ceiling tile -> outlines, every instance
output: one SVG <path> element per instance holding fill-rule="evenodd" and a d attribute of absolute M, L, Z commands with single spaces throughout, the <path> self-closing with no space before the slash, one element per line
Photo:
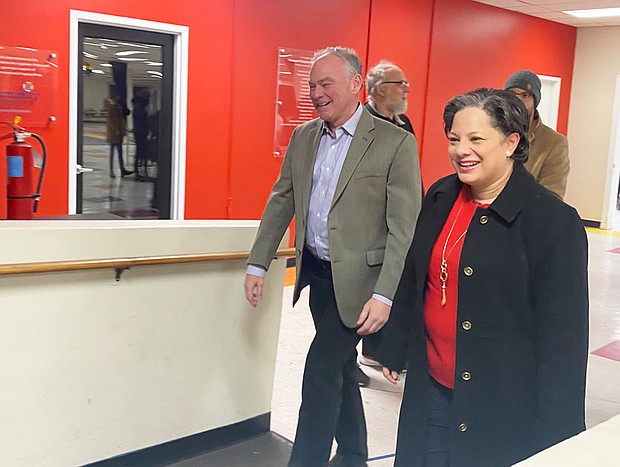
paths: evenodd
<path fill-rule="evenodd" d="M 620 0 L 474 0 L 480 3 L 482 3 L 529 15 L 560 23 L 578 27 L 592 27 L 601 26 L 620 25 L 620 17 L 608 18 L 584 19 L 578 18 L 562 13 L 562 11 L 567 10 L 595 9 L 620 7 Z"/>

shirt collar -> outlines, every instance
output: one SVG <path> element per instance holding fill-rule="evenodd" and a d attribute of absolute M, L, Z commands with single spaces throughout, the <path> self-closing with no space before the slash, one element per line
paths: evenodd
<path fill-rule="evenodd" d="M 507 184 L 499 195 L 487 209 L 494 211 L 507 222 L 513 222 L 516 218 L 521 210 L 525 201 L 527 194 L 531 188 L 536 183 L 532 176 L 525 169 L 522 164 L 515 163 L 510 177 Z M 436 196 L 440 196 L 447 195 L 446 201 L 453 202 L 457 197 L 462 185 L 456 174 L 452 175 L 451 183 L 446 184 L 436 192 Z"/>
<path fill-rule="evenodd" d="M 342 125 L 335 129 L 341 128 L 345 131 L 350 135 L 353 136 L 361 118 L 363 111 L 363 107 L 359 103 L 356 110 L 349 120 L 348 120 Z M 323 121 L 322 126 L 322 134 L 328 133 L 329 135 L 329 130 L 325 121 Z"/>
<path fill-rule="evenodd" d="M 404 125 L 405 123 L 400 117 L 398 114 L 395 114 L 393 119 L 391 119 L 387 116 L 380 112 L 375 105 L 373 101 L 369 99 L 368 102 L 369 104 L 377 114 L 383 117 L 388 120 L 393 121 L 398 125 Z"/>

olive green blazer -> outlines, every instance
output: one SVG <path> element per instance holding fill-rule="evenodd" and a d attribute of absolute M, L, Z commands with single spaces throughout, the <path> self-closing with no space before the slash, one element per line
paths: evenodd
<path fill-rule="evenodd" d="M 392 124 L 375 118 L 364 109 L 345 159 L 337 185 L 328 219 L 328 237 L 336 302 L 342 322 L 349 328 L 355 328 L 364 303 L 375 293 L 390 299 L 394 296 L 403 268 L 404 260 L 411 242 L 422 199 L 418 154 L 415 137 Z M 267 202 L 248 263 L 268 268 L 285 231 L 295 214 L 295 238 L 297 277 L 292 304 L 298 300 L 301 289 L 300 277 L 314 165 L 321 135 L 322 120 L 316 119 L 296 128 L 292 136 L 280 173 Z"/>

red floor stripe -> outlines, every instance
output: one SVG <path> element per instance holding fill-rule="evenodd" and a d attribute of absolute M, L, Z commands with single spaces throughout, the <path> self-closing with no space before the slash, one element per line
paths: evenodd
<path fill-rule="evenodd" d="M 620 362 L 620 340 L 616 340 L 592 352 L 592 354 Z"/>

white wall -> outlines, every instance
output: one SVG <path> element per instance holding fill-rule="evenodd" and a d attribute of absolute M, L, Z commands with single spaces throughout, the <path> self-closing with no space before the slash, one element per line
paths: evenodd
<path fill-rule="evenodd" d="M 618 188 L 606 186 L 609 170 L 611 132 L 616 76 L 620 74 L 620 27 L 578 28 L 568 127 L 568 135 L 571 163 L 571 169 L 565 201 L 576 207 L 583 219 L 606 223 L 607 219 L 606 206 L 608 190 Z"/>
<path fill-rule="evenodd" d="M 0 421 L 0 466 L 41 466 L 80 465 L 241 421 L 270 412 L 283 285 L 284 260 L 273 261 L 264 298 L 257 311 L 246 305 L 242 291 L 245 260 L 178 265 L 140 266 L 124 272 L 118 283 L 112 270 L 0 276 Z M 0 222 L 1 263 L 249 250 L 258 225 L 256 221 L 41 221 L 19 222 Z"/>
<path fill-rule="evenodd" d="M 98 75 L 89 75 L 84 77 L 84 91 L 83 95 L 84 101 L 84 110 L 93 110 L 102 111 L 105 109 L 104 104 L 104 99 L 108 96 L 109 86 L 109 79 Z"/>

